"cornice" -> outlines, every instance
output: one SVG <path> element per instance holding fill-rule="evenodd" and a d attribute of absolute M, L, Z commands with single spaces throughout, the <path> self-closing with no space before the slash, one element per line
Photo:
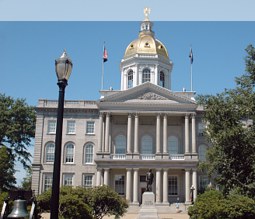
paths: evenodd
<path fill-rule="evenodd" d="M 64 108 L 64 113 L 90 113 L 95 114 L 95 115 L 99 113 L 99 109 L 91 109 L 85 108 L 87 109 L 83 108 L 85 109 L 77 108 Z M 36 107 L 36 111 L 38 114 L 41 113 L 57 113 L 57 108 L 41 107 Z"/>

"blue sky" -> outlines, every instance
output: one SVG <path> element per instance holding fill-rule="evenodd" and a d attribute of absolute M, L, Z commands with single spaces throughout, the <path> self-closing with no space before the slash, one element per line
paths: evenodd
<path fill-rule="evenodd" d="M 111 85 L 115 90 L 120 88 L 120 74 L 119 65 L 128 44 L 138 37 L 140 22 L 130 21 L 111 21 L 103 22 L 82 21 L 77 22 L 0 22 L 0 49 L 1 71 L 0 91 L 16 98 L 25 98 L 30 105 L 36 105 L 39 98 L 58 99 L 58 90 L 54 64 L 54 60 L 60 56 L 65 48 L 73 62 L 73 69 L 66 92 L 66 99 L 79 99 L 98 100 L 101 81 L 103 44 L 105 40 L 109 58 L 105 65 L 104 88 L 108 90 Z M 200 94 L 213 94 L 234 86 L 234 77 L 244 73 L 244 65 L 245 49 L 248 44 L 255 44 L 255 22 L 204 22 L 200 21 L 192 22 L 186 22 L 156 21 L 153 28 L 158 39 L 167 47 L 169 55 L 174 64 L 172 75 L 172 90 L 179 91 L 184 87 L 188 90 L 190 89 L 190 72 L 189 51 L 192 46 L 194 56 L 193 71 L 193 88 Z"/>
<path fill-rule="evenodd" d="M 237 0 L 212 1 L 198 0 L 171 0 L 167 1 L 161 0 L 120 1 L 115 0 L 101 1 L 84 1 L 78 0 L 74 3 L 64 0 L 60 1 L 12 0 L 0 0 L 0 63 L 1 69 L 0 92 L 15 98 L 25 98 L 30 105 L 36 105 L 39 98 L 52 99 L 58 99 L 58 90 L 54 64 L 54 60 L 59 57 L 65 48 L 74 63 L 73 71 L 66 89 L 66 99 L 77 99 L 96 100 L 100 97 L 98 92 L 101 85 L 101 70 L 103 42 L 105 41 L 109 56 L 108 62 L 105 63 L 104 88 L 108 89 L 111 85 L 115 90 L 120 88 L 120 76 L 119 65 L 124 53 L 125 49 L 130 42 L 138 37 L 140 21 L 144 19 L 143 8 L 146 6 L 151 8 L 150 20 L 154 21 L 154 30 L 157 38 L 167 47 L 169 55 L 174 64 L 172 75 L 172 89 L 179 92 L 184 86 L 188 91 L 190 87 L 190 73 L 189 50 L 192 45 L 194 55 L 193 72 L 193 88 L 200 94 L 214 94 L 234 86 L 234 78 L 241 75 L 244 71 L 245 48 L 249 44 L 255 45 L 255 15 L 253 11 L 255 7 L 255 2 L 250 0 L 243 1 Z M 17 172 L 18 182 L 23 177 L 24 171 Z"/>

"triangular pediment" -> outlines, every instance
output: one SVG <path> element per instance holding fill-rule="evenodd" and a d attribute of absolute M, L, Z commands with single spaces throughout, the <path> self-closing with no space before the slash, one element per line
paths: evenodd
<path fill-rule="evenodd" d="M 147 83 L 142 84 L 133 88 L 123 91 L 115 92 L 111 95 L 108 95 L 108 96 L 101 99 L 100 102 L 108 102 L 131 103 L 135 103 L 150 102 L 151 104 L 156 103 L 154 104 L 161 103 L 174 103 L 179 104 L 177 103 L 190 104 L 196 104 L 196 102 L 190 98 L 186 96 L 185 97 L 185 93 L 182 94 L 173 92 L 165 88 L 155 85 L 151 83 L 147 82 Z"/>

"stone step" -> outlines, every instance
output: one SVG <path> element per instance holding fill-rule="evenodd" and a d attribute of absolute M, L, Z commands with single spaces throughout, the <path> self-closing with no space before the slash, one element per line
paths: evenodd
<path fill-rule="evenodd" d="M 158 213 L 162 214 L 169 213 L 187 213 L 187 206 L 185 204 L 181 203 L 180 203 L 177 209 L 175 204 L 173 204 L 165 206 L 160 206 L 156 205 L 155 208 L 156 208 Z M 130 205 L 128 209 L 128 213 L 139 213 L 139 212 L 142 208 L 142 206 L 136 206 Z"/>

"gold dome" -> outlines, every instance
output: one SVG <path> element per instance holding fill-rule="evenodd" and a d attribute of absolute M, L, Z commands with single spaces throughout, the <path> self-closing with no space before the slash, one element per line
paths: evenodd
<path fill-rule="evenodd" d="M 139 35 L 139 38 L 131 42 L 126 49 L 124 56 L 124 59 L 130 57 L 134 56 L 137 54 L 157 55 L 161 55 L 167 59 L 169 59 L 168 53 L 166 47 L 158 40 L 154 38 L 154 34 L 152 30 L 151 31 L 152 22 L 148 21 L 143 21 L 141 27 L 141 31 Z"/>
<path fill-rule="evenodd" d="M 148 35 L 146 36 L 147 35 L 140 37 L 129 44 L 127 48 L 126 49 L 124 56 L 124 59 L 134 55 L 137 54 L 159 55 L 161 55 L 168 59 L 169 59 L 168 53 L 166 48 L 159 40 L 155 39 L 151 36 Z"/>

